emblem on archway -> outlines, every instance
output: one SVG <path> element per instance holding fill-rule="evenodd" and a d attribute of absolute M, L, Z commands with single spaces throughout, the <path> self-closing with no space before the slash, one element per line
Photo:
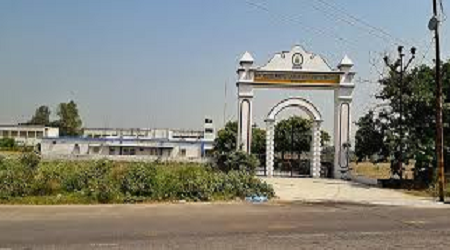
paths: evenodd
<path fill-rule="evenodd" d="M 293 70 L 294 69 L 301 69 L 302 67 L 303 62 L 304 58 L 303 60 L 303 55 L 300 53 L 295 53 L 292 57 Z"/>
<path fill-rule="evenodd" d="M 321 56 L 306 52 L 301 46 L 295 46 L 288 52 L 276 53 L 267 64 L 259 67 L 253 67 L 254 58 L 247 51 L 240 60 L 240 66 L 237 72 L 239 77 L 237 82 L 238 92 L 238 148 L 250 154 L 251 145 L 252 121 L 252 103 L 255 88 L 269 88 L 275 90 L 280 88 L 329 90 L 334 91 L 334 140 L 335 154 L 333 174 L 336 179 L 347 175 L 348 167 L 348 160 L 341 157 L 345 151 L 350 139 L 350 126 L 352 94 L 355 86 L 353 80 L 355 73 L 351 71 L 353 63 L 346 55 L 339 64 L 336 69 L 332 69 Z M 313 121 L 312 132 L 310 173 L 313 178 L 320 178 L 321 161 L 320 130 L 321 124 L 324 119 L 316 106 L 308 100 L 298 97 L 293 97 L 281 101 L 273 107 L 266 117 L 266 170 L 268 176 L 272 176 L 274 167 L 274 139 L 275 119 L 277 114 L 286 107 L 296 106 L 304 110 Z"/>

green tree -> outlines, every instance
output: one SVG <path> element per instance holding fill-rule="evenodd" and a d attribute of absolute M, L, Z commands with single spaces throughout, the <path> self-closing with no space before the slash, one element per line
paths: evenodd
<path fill-rule="evenodd" d="M 320 139 L 321 143 L 321 147 L 323 147 L 327 146 L 330 141 L 331 141 L 331 137 L 327 131 L 323 130 L 321 130 Z"/>
<path fill-rule="evenodd" d="M 219 130 L 214 143 L 214 157 L 218 168 L 223 171 L 226 172 L 233 170 L 245 170 L 254 175 L 256 167 L 260 164 L 255 154 L 263 153 L 263 147 L 265 150 L 265 131 L 258 128 L 253 128 L 252 145 L 252 155 L 248 155 L 240 151 L 237 151 L 237 142 L 238 126 L 236 121 L 229 122 L 225 125 L 225 128 Z"/>
<path fill-rule="evenodd" d="M 290 152 L 296 153 L 297 155 L 301 155 L 302 153 L 310 150 L 310 146 L 312 137 L 311 132 L 311 128 L 312 126 L 311 121 L 298 116 L 294 116 L 287 119 L 281 121 L 277 123 L 275 130 L 275 151 L 280 152 L 283 160 L 284 160 L 285 153 Z"/>
<path fill-rule="evenodd" d="M 399 76 L 396 72 L 391 72 L 384 78 L 380 81 L 381 89 L 377 95 L 377 98 L 387 104 L 388 108 L 380 112 L 377 119 L 374 119 L 376 124 L 378 133 L 380 133 L 383 139 L 383 146 L 380 153 L 382 157 L 397 160 L 400 154 L 399 151 L 400 140 L 399 133 L 402 126 L 404 133 L 404 137 L 402 141 L 403 149 L 403 158 L 406 163 L 411 159 L 416 159 L 416 169 L 427 166 L 433 166 L 435 163 L 435 112 L 436 108 L 435 101 L 435 69 L 426 65 L 421 65 L 405 73 L 403 82 L 399 82 Z M 444 146 L 447 153 L 446 159 L 450 150 L 450 110 L 448 105 L 444 105 Z M 442 63 L 443 77 L 444 95 L 450 93 L 450 62 Z M 356 145 L 356 150 L 361 152 L 360 146 L 364 144 L 368 145 L 370 140 L 379 140 L 373 137 L 363 136 L 360 131 L 360 143 Z M 400 99 L 403 99 L 403 121 L 400 120 Z M 392 164 L 393 172 L 399 171 L 396 168 L 397 164 Z M 445 96 L 446 103 L 450 102 L 448 96 Z M 448 159 L 445 165 L 449 165 Z"/>
<path fill-rule="evenodd" d="M 60 103 L 57 110 L 57 114 L 60 119 L 53 123 L 58 126 L 60 130 L 60 134 L 64 136 L 77 136 L 82 134 L 82 121 L 78 109 L 77 104 L 73 101 L 66 103 Z"/>
<path fill-rule="evenodd" d="M 256 127 L 255 126 L 252 130 L 252 138 L 251 153 L 257 155 L 265 155 L 266 149 L 266 131 L 263 129 Z"/>
<path fill-rule="evenodd" d="M 225 153 L 233 151 L 236 151 L 237 147 L 236 143 L 238 130 L 237 121 L 229 121 L 225 126 L 225 128 L 219 130 L 216 138 L 214 144 L 214 148 L 216 152 Z M 252 128 L 252 143 L 251 152 L 258 155 L 265 154 L 266 146 L 266 141 L 265 130 L 257 127 Z"/>
<path fill-rule="evenodd" d="M 237 144 L 236 139 L 237 141 L 238 126 L 236 121 L 229 121 L 225 126 L 225 128 L 219 130 L 217 134 L 217 136 L 214 142 L 214 151 L 217 153 L 222 154 L 234 151 L 236 151 L 237 147 Z"/>
<path fill-rule="evenodd" d="M 383 143 L 382 133 L 379 126 L 377 126 L 377 121 L 375 120 L 373 111 L 371 111 L 359 119 L 357 123 L 358 129 L 355 136 L 356 145 L 355 146 L 355 153 L 359 162 L 367 158 L 371 158 L 373 155 L 377 155 L 381 153 L 383 147 Z"/>
<path fill-rule="evenodd" d="M 43 105 L 43 106 L 38 107 L 35 111 L 35 113 L 32 117 L 30 121 L 27 122 L 27 124 L 34 125 L 41 125 L 48 126 L 50 123 L 50 116 L 51 112 L 48 106 Z"/>

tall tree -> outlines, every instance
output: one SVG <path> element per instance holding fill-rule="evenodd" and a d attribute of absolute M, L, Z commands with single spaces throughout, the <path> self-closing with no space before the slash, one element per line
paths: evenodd
<path fill-rule="evenodd" d="M 77 136 L 82 134 L 82 121 L 78 109 L 77 104 L 73 101 L 66 103 L 60 103 L 57 110 L 57 114 L 59 118 L 55 123 L 59 127 L 61 135 L 66 136 Z"/>
<path fill-rule="evenodd" d="M 377 95 L 377 98 L 383 101 L 389 108 L 381 111 L 377 118 L 372 118 L 376 124 L 378 133 L 383 137 L 381 156 L 387 158 L 394 160 L 398 158 L 400 141 L 399 134 L 400 127 L 403 123 L 404 137 L 402 141 L 403 145 L 403 158 L 406 162 L 411 159 L 416 160 L 416 169 L 421 166 L 431 166 L 435 161 L 435 112 L 436 108 L 435 103 L 435 94 L 436 90 L 435 77 L 435 69 L 425 65 L 421 65 L 405 73 L 403 82 L 400 82 L 398 74 L 391 72 L 384 78 L 380 81 L 381 89 Z M 450 150 L 450 107 L 444 104 L 444 148 L 447 153 L 447 160 Z M 450 63 L 448 62 L 442 64 L 444 93 L 450 93 Z M 360 146 L 364 144 L 367 145 L 378 138 L 365 136 L 360 136 L 355 149 L 361 151 Z M 400 96 L 402 96 L 403 102 L 403 122 L 400 121 Z M 447 104 L 449 101 L 448 94 L 445 98 Z M 450 162 L 448 160 L 444 163 L 448 166 Z M 358 129 L 366 130 L 366 126 Z M 393 168 L 397 164 L 392 164 Z M 363 131 L 358 134 L 362 135 Z M 402 88 L 400 84 L 404 84 Z"/>
<path fill-rule="evenodd" d="M 287 119 L 281 121 L 277 123 L 275 130 L 275 151 L 281 153 L 283 160 L 286 152 L 292 152 L 299 155 L 310 150 L 311 138 L 312 140 L 311 129 L 312 125 L 310 120 L 298 116 L 294 116 Z"/>
<path fill-rule="evenodd" d="M 27 124 L 34 125 L 41 125 L 48 126 L 50 123 L 50 116 L 51 112 L 48 106 L 43 105 L 43 106 L 38 107 L 35 111 L 35 113 L 32 117 L 30 121 L 27 122 Z"/>

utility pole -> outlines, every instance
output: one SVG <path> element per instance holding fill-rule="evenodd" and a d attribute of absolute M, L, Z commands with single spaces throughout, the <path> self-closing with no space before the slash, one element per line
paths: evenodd
<path fill-rule="evenodd" d="M 436 60 L 436 109 L 436 152 L 437 162 L 438 178 L 439 200 L 440 202 L 444 202 L 444 191 L 445 181 L 443 147 L 444 142 L 443 139 L 443 121 L 442 117 L 443 111 L 443 90 L 441 78 L 440 59 L 440 49 L 439 28 L 438 11 L 437 0 L 433 0 L 433 16 L 429 24 L 429 29 L 435 32 Z"/>
<path fill-rule="evenodd" d="M 404 115 L 403 106 L 404 84 L 404 72 L 406 72 L 412 61 L 415 59 L 416 50 L 415 46 L 410 49 L 411 57 L 405 66 L 404 63 L 404 59 L 405 55 L 403 51 L 404 47 L 402 46 L 398 46 L 398 51 L 399 57 L 394 64 L 391 64 L 387 56 L 384 57 L 384 61 L 386 65 L 390 68 L 390 70 L 398 74 L 400 79 L 399 80 L 399 93 L 400 91 L 399 98 L 399 139 L 400 137 L 398 160 L 397 164 L 398 164 L 397 168 L 400 179 L 403 179 L 403 150 L 404 132 L 403 127 L 404 123 L 403 119 Z"/>

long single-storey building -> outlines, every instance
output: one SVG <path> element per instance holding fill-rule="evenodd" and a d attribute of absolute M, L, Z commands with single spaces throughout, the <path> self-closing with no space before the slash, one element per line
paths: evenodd
<path fill-rule="evenodd" d="M 17 144 L 29 146 L 34 146 L 40 143 L 43 138 L 59 138 L 59 129 L 54 127 L 50 127 L 37 125 L 0 125 L 0 139 L 5 138 L 11 138 L 15 140 Z"/>
<path fill-rule="evenodd" d="M 211 119 L 205 119 L 204 129 L 198 131 L 182 130 L 160 129 L 122 129 L 100 128 L 85 128 L 83 137 L 73 137 L 43 138 L 41 145 L 41 153 L 44 158 L 84 158 L 88 159 L 105 158 L 123 160 L 162 160 L 185 161 L 196 161 L 208 158 L 212 151 L 215 138 L 215 132 Z"/>

